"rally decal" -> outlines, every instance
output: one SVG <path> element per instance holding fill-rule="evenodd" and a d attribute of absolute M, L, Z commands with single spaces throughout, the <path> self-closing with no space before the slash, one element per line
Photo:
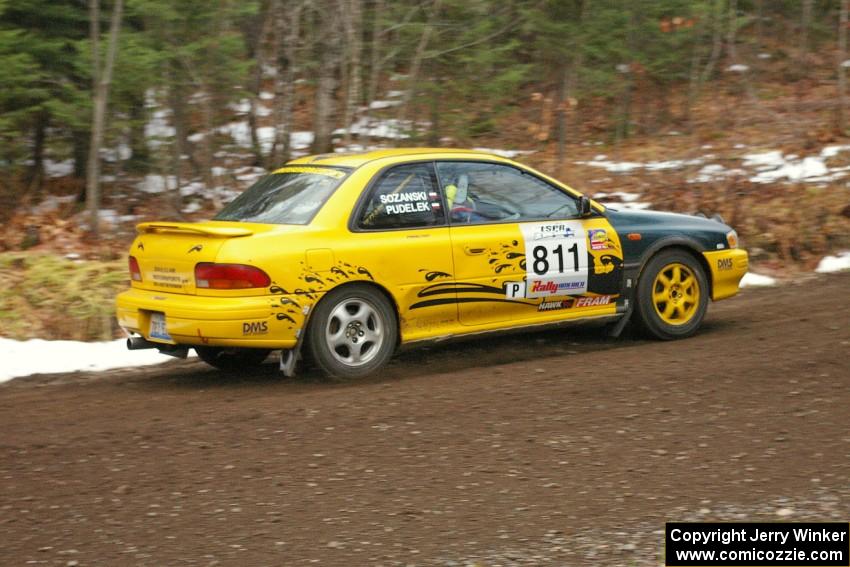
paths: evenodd
<path fill-rule="evenodd" d="M 586 235 L 582 221 L 558 221 L 559 222 L 524 223 L 520 225 L 525 243 L 525 259 L 527 279 L 525 297 L 530 298 L 548 297 L 558 295 L 582 295 L 588 290 L 588 255 Z"/>

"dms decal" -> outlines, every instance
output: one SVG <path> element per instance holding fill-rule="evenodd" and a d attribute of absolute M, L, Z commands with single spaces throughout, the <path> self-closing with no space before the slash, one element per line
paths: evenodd
<path fill-rule="evenodd" d="M 717 269 L 721 271 L 727 271 L 733 269 L 733 263 L 732 258 L 721 258 L 717 260 Z"/>
<path fill-rule="evenodd" d="M 244 322 L 242 325 L 242 335 L 260 335 L 268 333 L 268 323 L 264 321 L 262 322 Z"/>

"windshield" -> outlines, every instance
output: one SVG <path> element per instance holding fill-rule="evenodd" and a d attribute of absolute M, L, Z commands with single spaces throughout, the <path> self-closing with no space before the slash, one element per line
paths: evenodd
<path fill-rule="evenodd" d="M 294 166 L 283 168 L 261 179 L 224 208 L 214 219 L 220 220 L 278 224 L 308 224 L 348 173 L 344 170 L 331 168 Z"/>

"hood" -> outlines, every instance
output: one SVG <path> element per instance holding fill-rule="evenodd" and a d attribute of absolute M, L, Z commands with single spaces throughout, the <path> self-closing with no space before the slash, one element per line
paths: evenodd
<path fill-rule="evenodd" d="M 616 226 L 631 226 L 644 228 L 653 227 L 661 227 L 686 231 L 717 231 L 728 232 L 732 228 L 718 220 L 699 216 L 667 212 L 640 210 L 620 210 L 606 206 L 606 215 L 611 223 Z"/>

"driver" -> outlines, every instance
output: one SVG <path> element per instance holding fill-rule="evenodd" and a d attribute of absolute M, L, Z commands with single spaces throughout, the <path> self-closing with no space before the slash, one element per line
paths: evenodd
<path fill-rule="evenodd" d="M 470 222 L 486 219 L 476 212 L 476 206 L 468 191 L 469 187 L 469 178 L 467 174 L 459 174 L 454 182 L 445 187 L 445 191 L 451 218 L 465 222 Z"/>

